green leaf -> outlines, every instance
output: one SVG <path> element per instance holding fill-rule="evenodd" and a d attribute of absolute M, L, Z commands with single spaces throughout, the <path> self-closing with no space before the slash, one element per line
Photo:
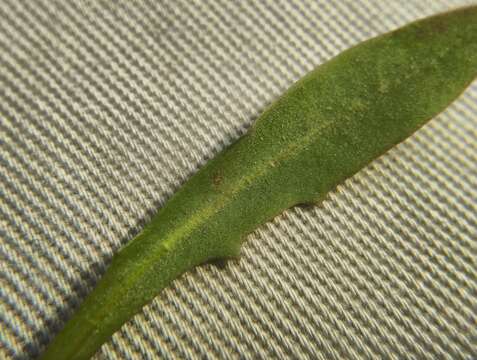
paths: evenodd
<path fill-rule="evenodd" d="M 77 312 L 46 350 L 43 359 L 87 359 L 126 321 L 136 313 L 174 279 L 192 267 L 213 259 L 237 256 L 246 235 L 284 210 L 298 204 L 319 202 L 332 189 L 393 146 L 406 138 L 449 105 L 477 77 L 477 5 L 418 21 L 396 31 L 374 38 L 348 50 L 313 71 L 295 84 L 262 115 L 248 133 L 206 165 L 183 186 L 157 214 L 141 233 L 116 255 L 105 275 Z"/>

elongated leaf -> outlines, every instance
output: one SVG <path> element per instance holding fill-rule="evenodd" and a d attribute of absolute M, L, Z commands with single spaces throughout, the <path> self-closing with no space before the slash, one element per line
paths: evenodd
<path fill-rule="evenodd" d="M 301 203 L 314 203 L 321 200 L 330 190 L 387 150 L 407 137 L 450 104 L 477 76 L 477 7 L 473 6 L 426 19 L 358 45 L 319 67 L 295 84 L 262 115 L 248 133 L 210 162 L 186 183 L 157 214 L 138 236 L 117 254 L 103 279 L 47 350 L 43 359 L 85 359 L 92 355 L 123 323 L 137 312 L 175 278 L 192 267 L 212 259 L 236 256 L 245 237 L 258 226 L 288 208 Z"/>

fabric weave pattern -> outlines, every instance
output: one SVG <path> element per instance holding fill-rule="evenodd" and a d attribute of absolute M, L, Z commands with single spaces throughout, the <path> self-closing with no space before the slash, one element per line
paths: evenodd
<path fill-rule="evenodd" d="M 243 134 L 265 107 L 305 73 L 354 44 L 426 16 L 476 2 L 463 0 L 407 1 L 351 0 L 181 1 L 35 1 L 3 0 L 0 4 L 0 278 L 0 359 L 28 359 L 37 356 L 99 279 L 114 253 L 137 233 L 157 209 L 209 159 Z M 233 359 L 428 358 L 471 359 L 477 352 L 477 81 L 448 109 L 411 137 L 343 184 L 318 207 L 290 209 L 250 235 L 239 258 L 222 267 L 206 264 L 182 276 L 128 323 L 97 353 L 96 359 Z"/>

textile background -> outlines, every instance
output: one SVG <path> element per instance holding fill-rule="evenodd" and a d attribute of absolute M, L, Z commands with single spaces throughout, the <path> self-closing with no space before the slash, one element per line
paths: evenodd
<path fill-rule="evenodd" d="M 157 1 L 30 1 L 4 0 L 0 2 L 0 240 L 0 359 L 28 359 L 38 355 L 102 275 L 113 254 L 139 231 L 145 222 L 199 167 L 246 131 L 263 109 L 294 82 L 316 66 L 358 42 L 396 28 L 412 20 L 476 1 L 439 0 L 385 1 L 377 0 Z M 477 81 L 455 103 L 413 136 L 344 183 L 318 207 L 290 209 L 249 236 L 240 258 L 222 268 L 208 264 L 184 275 L 133 318 L 96 354 L 97 359 L 221 359 L 440 358 L 471 358 L 477 354 Z"/>

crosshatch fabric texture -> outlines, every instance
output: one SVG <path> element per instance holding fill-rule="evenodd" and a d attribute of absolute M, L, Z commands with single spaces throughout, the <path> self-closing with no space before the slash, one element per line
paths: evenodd
<path fill-rule="evenodd" d="M 476 1 L 323 0 L 249 1 L 30 1 L 4 0 L 0 2 L 0 125 L 1 161 L 0 212 L 0 359 L 27 359 L 37 357 L 102 275 L 115 252 L 138 232 L 144 224 L 184 182 L 208 160 L 245 132 L 265 107 L 302 75 L 354 44 L 422 17 Z M 205 265 L 181 277 L 119 330 L 97 354 L 96 359 L 355 359 L 362 358 L 469 359 L 477 357 L 477 82 L 473 83 L 456 103 L 407 140 L 337 188 L 320 206 L 288 210 L 250 235 L 239 258 L 223 266 Z"/>

